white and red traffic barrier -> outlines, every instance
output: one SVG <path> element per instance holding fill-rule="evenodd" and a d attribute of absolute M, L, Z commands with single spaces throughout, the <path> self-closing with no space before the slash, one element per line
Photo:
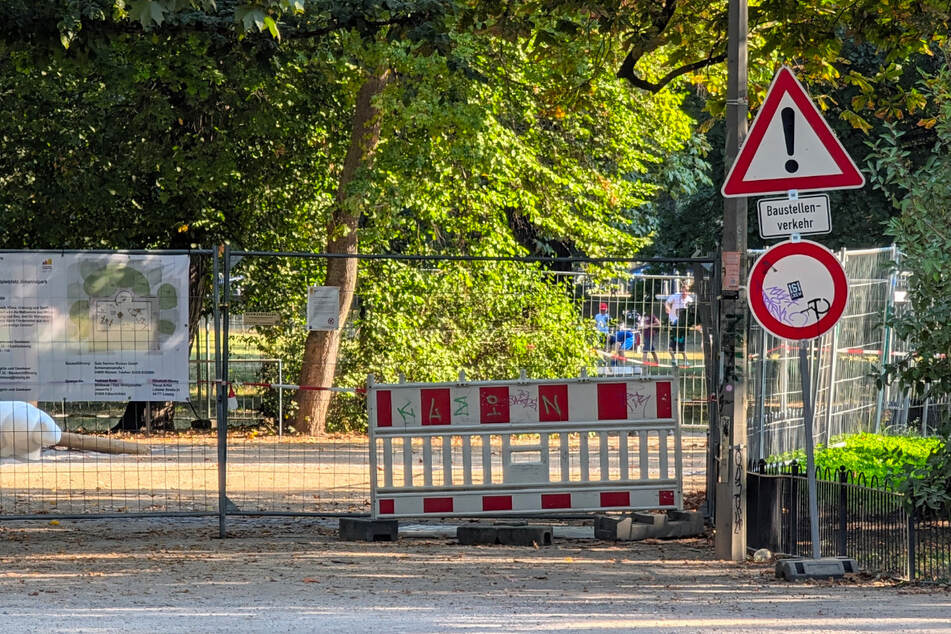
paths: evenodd
<path fill-rule="evenodd" d="M 676 382 L 673 377 L 632 378 L 584 377 L 576 379 L 378 385 L 368 381 L 372 513 L 375 518 L 548 514 L 682 508 L 681 451 Z"/>

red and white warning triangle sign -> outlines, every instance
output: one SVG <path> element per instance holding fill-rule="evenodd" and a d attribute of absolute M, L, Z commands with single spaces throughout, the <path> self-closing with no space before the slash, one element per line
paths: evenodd
<path fill-rule="evenodd" d="M 859 188 L 865 184 L 865 179 L 790 69 L 783 65 L 776 74 L 760 109 L 721 190 L 723 197 L 734 197 L 783 193 L 790 191 L 831 190 Z"/>

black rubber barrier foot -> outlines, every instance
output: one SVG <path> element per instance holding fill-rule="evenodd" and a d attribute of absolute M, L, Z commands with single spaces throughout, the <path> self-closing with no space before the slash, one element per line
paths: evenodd
<path fill-rule="evenodd" d="M 819 559 L 784 559 L 777 562 L 775 568 L 775 574 L 777 578 L 781 578 L 787 581 L 795 581 L 807 579 L 820 579 L 841 578 L 846 574 L 858 572 L 859 568 L 856 560 L 848 557 L 832 557 Z"/>
<path fill-rule="evenodd" d="M 377 520 L 361 518 L 341 518 L 339 522 L 339 539 L 346 541 L 398 541 L 398 520 Z"/>
<path fill-rule="evenodd" d="M 548 546 L 552 544 L 552 528 L 548 526 L 531 526 L 527 525 L 511 526 L 497 525 L 495 526 L 461 526 L 457 528 L 457 539 L 461 545 L 491 545 L 495 544 L 517 546 Z"/>

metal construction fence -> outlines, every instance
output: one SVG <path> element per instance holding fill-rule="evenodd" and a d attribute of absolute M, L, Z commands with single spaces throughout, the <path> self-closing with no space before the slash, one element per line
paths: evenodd
<path fill-rule="evenodd" d="M 514 258 L 362 255 L 345 256 L 305 253 L 240 252 L 226 249 L 148 252 L 10 252 L 35 255 L 52 270 L 66 253 L 94 256 L 178 255 L 188 257 L 188 398 L 175 401 L 72 400 L 39 396 L 34 399 L 67 432 L 131 443 L 149 454 L 45 449 L 39 462 L 0 458 L 0 518 L 90 516 L 143 514 L 275 514 L 368 514 L 370 506 L 370 469 L 365 388 L 368 375 L 389 383 L 453 381 L 462 370 L 469 380 L 510 380 L 522 374 L 534 379 L 577 377 L 582 370 L 592 376 L 649 377 L 676 373 L 683 438 L 684 498 L 702 498 L 714 469 L 706 431 L 715 423 L 708 378 L 716 375 L 718 265 L 715 258 L 633 260 L 568 258 Z M 822 442 L 839 434 L 900 424 L 917 415 L 933 422 L 948 404 L 930 402 L 916 410 L 909 396 L 875 388 L 873 368 L 900 348 L 883 320 L 895 304 L 901 280 L 891 267 L 894 249 L 841 252 L 851 281 L 849 306 L 840 325 L 812 347 L 817 439 Z M 750 457 L 754 460 L 801 447 L 802 430 L 798 367 L 791 349 L 751 324 L 747 338 Z M 359 270 L 346 322 L 339 332 L 339 352 L 327 383 L 300 386 L 307 335 L 308 290 L 324 282 L 331 261 L 344 258 Z M 78 318 L 92 305 L 75 302 L 74 294 L 126 301 L 146 282 L 120 266 L 102 280 L 62 292 Z M 314 430 L 299 422 L 298 399 L 307 390 L 334 393 L 327 415 Z M 133 349 L 129 359 L 147 359 L 157 351 Z M 144 303 L 160 308 L 169 298 L 160 294 Z"/>
<path fill-rule="evenodd" d="M 822 556 L 847 556 L 856 559 L 864 571 L 912 580 L 946 582 L 951 579 L 951 508 L 927 514 L 908 512 L 903 495 L 889 487 L 889 483 L 857 476 L 841 468 L 837 470 L 818 470 L 817 490 L 820 551 Z M 748 475 L 748 508 L 747 541 L 750 548 L 767 548 L 774 552 L 793 556 L 812 557 L 812 547 L 805 469 L 795 462 L 788 465 L 768 465 L 762 461 Z"/>
<path fill-rule="evenodd" d="M 454 380 L 461 370 L 472 380 L 506 380 L 525 374 L 538 379 L 588 375 L 652 377 L 677 373 L 682 401 L 684 495 L 705 490 L 709 407 L 705 379 L 713 319 L 714 259 L 632 261 L 571 259 L 350 256 L 360 271 L 330 384 L 299 386 L 307 336 L 308 289 L 324 282 L 331 256 L 302 253 L 233 252 L 226 249 L 149 252 L 24 252 L 56 270 L 63 254 L 100 257 L 186 256 L 188 260 L 188 398 L 174 401 L 74 400 L 37 394 L 33 401 L 67 433 L 102 441 L 97 451 L 58 445 L 44 448 L 39 460 L 0 458 L 0 519 L 91 517 L 147 515 L 218 515 L 223 526 L 227 515 L 254 514 L 366 515 L 370 509 L 370 468 L 365 389 L 368 374 L 389 382 Z M 125 324 L 119 300 L 157 306 L 171 305 L 166 296 L 152 298 L 128 263 L 103 265 L 102 282 L 81 284 L 48 301 L 74 301 L 73 295 L 110 302 L 111 318 Z M 297 423 L 298 389 L 334 392 L 330 409 L 316 431 Z M 128 363 L 147 362 L 162 350 L 125 350 Z M 85 319 L 92 302 L 82 300 L 69 318 Z M 50 351 L 60 345 L 55 341 L 42 344 Z M 683 300 L 667 302 L 683 289 Z M 85 346 L 90 359 L 100 350 Z"/>
<path fill-rule="evenodd" d="M 894 387 L 877 388 L 876 379 L 882 364 L 904 350 L 885 320 L 902 298 L 898 291 L 897 250 L 893 248 L 841 251 L 837 254 L 845 268 L 849 281 L 849 296 L 844 315 L 833 330 L 810 344 L 811 402 L 815 403 L 814 438 L 817 443 L 829 444 L 836 436 L 866 431 L 878 432 L 888 427 L 902 427 L 909 408 L 904 396 Z M 751 321 L 748 333 L 749 420 L 748 431 L 750 462 L 804 447 L 804 422 L 797 344 L 776 338 Z"/>

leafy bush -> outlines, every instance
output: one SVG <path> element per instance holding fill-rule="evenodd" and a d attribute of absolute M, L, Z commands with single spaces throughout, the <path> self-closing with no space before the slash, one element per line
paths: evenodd
<path fill-rule="evenodd" d="M 889 318 L 896 335 L 907 343 L 909 353 L 883 366 L 880 382 L 897 382 L 902 389 L 909 388 L 921 398 L 937 398 L 951 393 L 951 321 L 947 318 L 951 310 L 951 234 L 947 229 L 951 224 L 951 83 L 951 73 L 946 66 L 933 75 L 924 77 L 918 88 L 937 110 L 937 117 L 919 120 L 918 126 L 931 132 L 912 145 L 902 137 L 906 134 L 893 125 L 886 126 L 885 134 L 872 143 L 868 161 L 871 185 L 886 193 L 900 213 L 889 221 L 887 231 L 896 241 L 901 253 L 900 269 L 907 274 L 907 305 Z M 951 58 L 951 50 L 942 49 L 946 60 Z M 924 140 L 933 141 L 928 148 Z"/>
<path fill-rule="evenodd" d="M 592 367 L 598 340 L 592 323 L 582 317 L 570 294 L 571 289 L 542 270 L 522 264 L 498 262 L 486 265 L 445 263 L 437 269 L 425 269 L 393 261 L 370 262 L 360 286 L 361 308 L 352 322 L 353 336 L 343 339 L 337 381 L 342 385 L 362 385 L 371 372 L 379 382 L 396 382 L 402 373 L 410 381 L 437 382 L 456 381 L 461 369 L 470 380 L 516 379 L 523 368 L 531 379 L 576 376 L 582 367 Z M 329 430 L 363 430 L 366 425 L 365 398 L 336 398 L 327 421 Z"/>
<path fill-rule="evenodd" d="M 516 379 L 523 368 L 531 379 L 578 375 L 581 367 L 593 368 L 599 343 L 592 321 L 583 317 L 573 298 L 572 288 L 537 266 L 512 262 L 442 262 L 437 266 L 427 263 L 372 259 L 364 264 L 356 304 L 343 334 L 335 384 L 339 386 L 363 386 L 369 373 L 379 382 L 397 382 L 401 373 L 410 381 L 441 382 L 457 380 L 460 369 L 472 380 Z M 284 326 L 259 329 L 262 336 L 257 341 L 263 355 L 284 358 L 284 381 L 292 383 L 298 380 L 306 330 L 301 323 L 303 307 L 284 317 Z M 333 399 L 326 426 L 330 432 L 363 431 L 367 423 L 366 398 L 362 395 L 341 394 Z M 285 393 L 285 420 L 294 415 L 292 395 Z M 276 415 L 277 401 L 272 395 L 266 403 L 269 415 Z M 276 376 L 266 376 L 263 380 L 276 382 Z"/>
<path fill-rule="evenodd" d="M 908 479 L 910 473 L 925 469 L 931 456 L 940 451 L 945 451 L 946 443 L 939 438 L 907 436 L 887 436 L 869 433 L 861 433 L 840 438 L 829 446 L 817 445 L 815 456 L 817 470 L 834 470 L 844 467 L 852 473 L 864 475 L 869 481 L 874 477 L 880 482 L 889 481 L 899 485 Z M 796 460 L 805 464 L 805 452 L 800 450 L 769 457 L 767 463 L 778 463 Z"/>
<path fill-rule="evenodd" d="M 943 443 L 932 451 L 922 466 L 906 467 L 907 476 L 902 484 L 901 490 L 905 494 L 908 507 L 917 512 L 925 514 L 951 510 L 951 426 L 946 426 L 943 430 Z"/>

